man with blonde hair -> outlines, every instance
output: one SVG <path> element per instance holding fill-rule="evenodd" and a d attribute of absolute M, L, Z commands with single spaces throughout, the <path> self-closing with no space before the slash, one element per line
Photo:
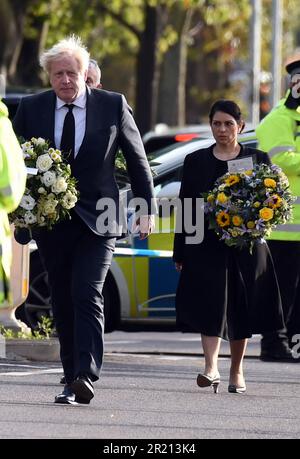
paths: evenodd
<path fill-rule="evenodd" d="M 89 61 L 89 54 L 79 39 L 73 36 L 58 43 L 42 55 L 41 64 L 48 73 L 52 90 L 22 99 L 14 121 L 15 131 L 26 139 L 33 137 L 42 137 L 49 140 L 50 144 L 69 154 L 68 159 L 80 193 L 80 198 L 72 213 L 72 219 L 58 223 L 51 231 L 41 229 L 34 235 L 42 258 L 48 272 L 51 291 L 53 312 L 61 347 L 61 356 L 66 382 L 63 392 L 55 397 L 55 402 L 64 404 L 89 403 L 94 395 L 93 382 L 99 378 L 103 357 L 104 314 L 102 289 L 111 261 L 116 239 L 122 232 L 117 210 L 113 224 L 105 226 L 105 208 L 103 201 L 111 207 L 119 208 L 119 191 L 114 175 L 114 164 L 117 151 L 121 148 L 125 157 L 134 195 L 147 202 L 147 211 L 140 217 L 141 239 L 145 238 L 152 231 L 153 221 L 150 209 L 153 196 L 153 184 L 152 177 L 139 132 L 133 119 L 131 110 L 122 94 L 89 88 L 86 83 Z"/>

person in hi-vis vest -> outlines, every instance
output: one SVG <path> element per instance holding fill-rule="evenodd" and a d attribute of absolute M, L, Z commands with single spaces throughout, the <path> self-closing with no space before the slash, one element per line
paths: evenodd
<path fill-rule="evenodd" d="M 292 193 L 297 197 L 293 209 L 293 220 L 287 224 L 277 226 L 272 233 L 268 242 L 274 261 L 281 293 L 286 329 L 280 330 L 274 333 L 263 335 L 261 345 L 261 359 L 267 361 L 283 361 L 300 362 L 300 358 L 291 351 L 296 342 L 296 335 L 300 333 L 300 55 L 299 59 L 293 60 L 285 67 L 291 79 L 290 87 L 285 97 L 278 104 L 261 122 L 256 130 L 260 149 L 267 152 L 273 163 L 281 167 L 288 178 Z"/>
<path fill-rule="evenodd" d="M 21 148 L 15 135 L 10 121 L 8 118 L 8 109 L 0 99 L 0 262 L 0 307 L 6 307 L 10 302 L 9 280 L 12 254 L 11 249 L 11 235 L 8 218 L 8 214 L 17 208 L 24 193 L 26 180 L 26 171 Z"/>

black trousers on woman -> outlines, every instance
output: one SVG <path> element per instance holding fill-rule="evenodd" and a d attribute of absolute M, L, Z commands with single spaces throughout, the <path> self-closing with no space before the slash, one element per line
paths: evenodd
<path fill-rule="evenodd" d="M 71 383 L 78 375 L 88 375 L 95 382 L 99 377 L 103 361 L 104 341 L 104 305 L 102 292 L 105 278 L 111 263 L 116 238 L 112 237 L 104 237 L 94 234 L 85 223 L 73 211 L 72 219 L 55 225 L 51 231 L 46 230 L 39 231 L 35 237 L 41 257 L 48 273 L 53 312 L 61 348 L 60 355 L 67 383 Z"/>

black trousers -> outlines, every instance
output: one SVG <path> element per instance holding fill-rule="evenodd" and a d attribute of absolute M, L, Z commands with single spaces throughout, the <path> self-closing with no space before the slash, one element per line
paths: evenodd
<path fill-rule="evenodd" d="M 55 225 L 51 231 L 45 230 L 40 231 L 35 237 L 40 254 L 48 274 L 51 293 L 53 313 L 60 343 L 61 350 L 60 355 L 67 383 L 71 382 L 80 374 L 89 374 L 93 382 L 99 378 L 103 360 L 104 342 L 104 305 L 102 291 L 106 275 L 110 266 L 115 245 L 115 238 L 99 236 L 93 233 L 74 212 L 71 220 L 65 221 Z"/>
<path fill-rule="evenodd" d="M 296 241 L 267 241 L 272 255 L 278 280 L 282 301 L 283 310 L 286 329 L 281 330 L 263 335 L 262 345 L 266 348 L 271 349 L 276 342 L 288 339 L 291 345 L 291 340 L 294 334 L 300 334 L 300 242 Z"/>

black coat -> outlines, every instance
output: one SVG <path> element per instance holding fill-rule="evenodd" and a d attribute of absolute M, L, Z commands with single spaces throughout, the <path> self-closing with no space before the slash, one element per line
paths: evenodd
<path fill-rule="evenodd" d="M 213 230 L 209 230 L 207 222 L 205 222 L 203 243 L 197 244 L 186 244 L 185 233 L 175 234 L 174 247 L 174 261 L 183 263 L 176 298 L 177 323 L 180 328 L 191 330 L 210 336 L 218 336 L 231 339 L 242 339 L 250 336 L 254 333 L 260 333 L 280 329 L 283 325 L 281 302 L 276 275 L 274 270 L 273 263 L 267 244 L 256 242 L 252 256 L 247 248 L 242 250 L 233 247 L 229 247 L 222 241 L 218 237 Z M 196 198 L 212 189 L 217 178 L 227 172 L 227 162 L 216 159 L 213 154 L 213 146 L 207 149 L 200 150 L 189 155 L 185 159 L 182 183 L 180 193 L 180 198 Z M 239 157 L 253 155 L 257 162 L 269 163 L 269 157 L 262 151 L 241 147 Z"/>

